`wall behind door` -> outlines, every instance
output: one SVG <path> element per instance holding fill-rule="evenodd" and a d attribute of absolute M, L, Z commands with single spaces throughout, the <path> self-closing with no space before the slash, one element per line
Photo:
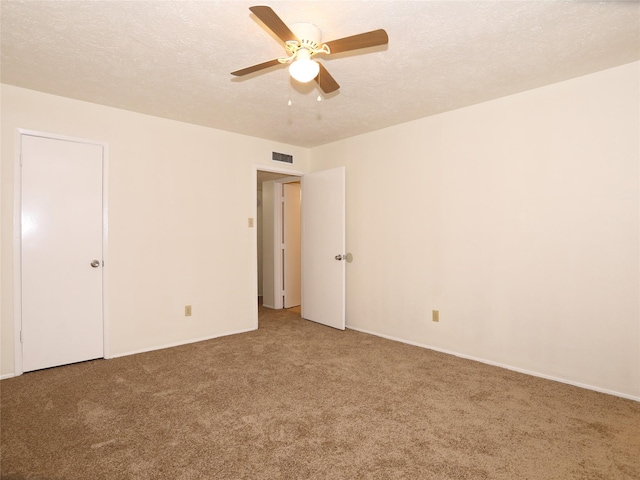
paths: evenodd
<path fill-rule="evenodd" d="M 111 354 L 121 355 L 255 328 L 257 284 L 255 227 L 249 228 L 247 219 L 255 216 L 256 192 L 254 164 L 272 165 L 271 152 L 275 150 L 293 154 L 296 162 L 290 167 L 297 171 L 308 171 L 310 151 L 306 149 L 50 95 L 2 84 L 2 171 L 2 220 L 1 375 L 13 374 L 13 168 L 16 127 L 102 141 L 109 143 L 109 304 Z M 193 317 L 184 318 L 185 304 L 193 305 Z"/>

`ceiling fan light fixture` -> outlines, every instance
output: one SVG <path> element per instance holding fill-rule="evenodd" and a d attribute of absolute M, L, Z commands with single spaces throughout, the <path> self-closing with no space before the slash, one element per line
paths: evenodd
<path fill-rule="evenodd" d="M 311 54 L 307 49 L 303 48 L 298 51 L 296 60 L 290 65 L 289 70 L 290 75 L 296 80 L 302 83 L 306 83 L 309 82 L 318 76 L 320 67 L 319 67 L 318 63 L 310 58 Z"/>
<path fill-rule="evenodd" d="M 313 60 L 307 59 L 299 59 L 292 63 L 289 68 L 290 75 L 296 80 L 302 83 L 307 83 L 311 81 L 317 77 L 319 73 L 319 67 L 318 63 Z"/>

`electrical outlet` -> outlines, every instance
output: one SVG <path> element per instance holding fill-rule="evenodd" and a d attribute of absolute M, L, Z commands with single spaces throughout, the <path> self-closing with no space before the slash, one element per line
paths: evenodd
<path fill-rule="evenodd" d="M 435 322 L 439 322 L 439 311 L 437 310 L 432 310 L 432 321 Z"/>
<path fill-rule="evenodd" d="M 191 316 L 192 314 L 192 306 L 190 305 L 186 305 L 185 308 L 185 317 Z"/>

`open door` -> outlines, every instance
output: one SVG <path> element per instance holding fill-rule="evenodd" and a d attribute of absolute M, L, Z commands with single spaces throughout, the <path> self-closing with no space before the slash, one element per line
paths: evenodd
<path fill-rule="evenodd" d="M 304 175 L 302 181 L 302 317 L 325 325 L 344 330 L 345 324 L 345 167 L 338 168 Z"/>

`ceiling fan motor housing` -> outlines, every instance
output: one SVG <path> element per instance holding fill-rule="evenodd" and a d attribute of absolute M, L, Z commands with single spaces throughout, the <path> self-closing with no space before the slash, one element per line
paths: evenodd
<path fill-rule="evenodd" d="M 313 24 L 307 23 L 295 23 L 290 26 L 290 30 L 294 33 L 299 40 L 300 44 L 300 47 L 315 50 L 319 49 L 321 42 L 321 32 L 320 28 Z"/>

